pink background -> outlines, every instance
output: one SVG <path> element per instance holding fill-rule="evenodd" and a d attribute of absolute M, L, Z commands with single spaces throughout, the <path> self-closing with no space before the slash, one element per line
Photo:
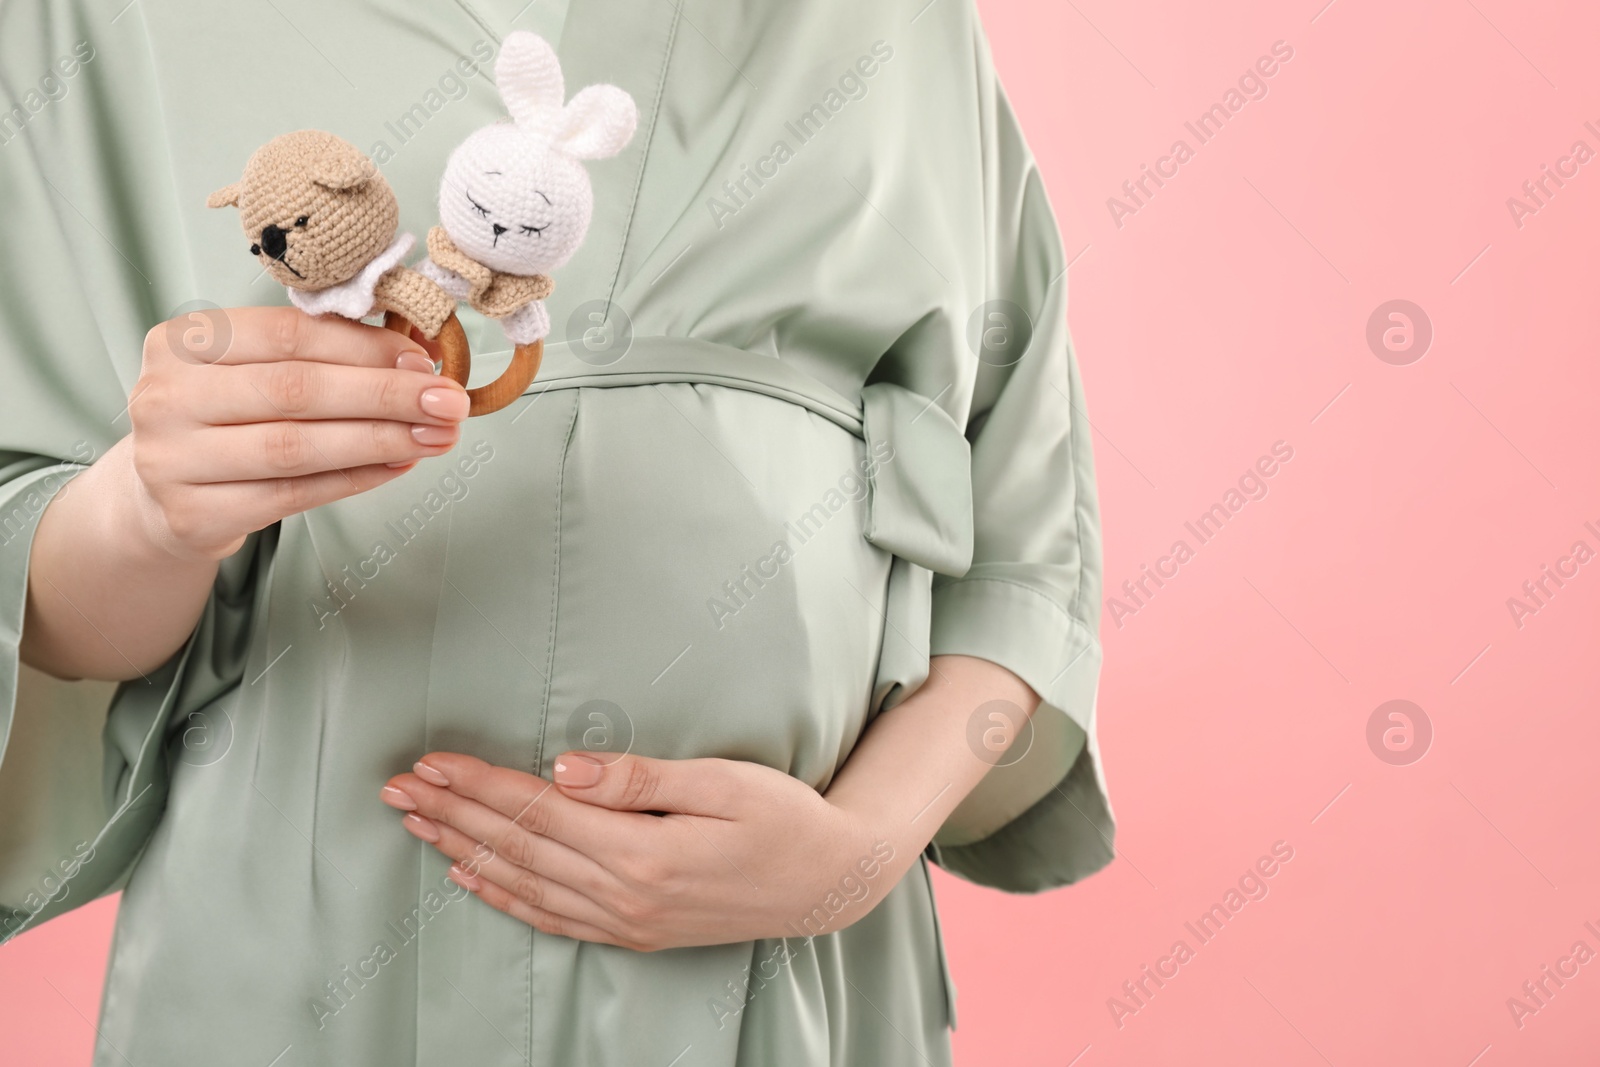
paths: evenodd
<path fill-rule="evenodd" d="M 1587 564 L 1519 628 L 1506 602 L 1581 539 L 1600 552 L 1600 515 L 1594 245 L 1600 213 L 1600 159 L 1590 163 L 1518 227 L 1506 202 L 1580 140 L 1600 151 L 1600 74 L 1591 57 L 1600 19 L 1580 2 L 1477 0 L 1140 3 L 984 1 L 997 62 L 1039 158 L 1072 256 L 1070 314 L 1088 392 L 1104 511 L 1108 594 L 1166 554 L 1185 529 L 1280 440 L 1294 457 L 1134 615 L 1106 623 L 1100 727 L 1119 825 L 1119 861 L 1078 888 L 1018 899 L 939 878 L 949 951 L 960 990 L 960 1064 L 1568 1065 L 1591 1061 L 1600 1042 L 1600 959 L 1587 964 L 1519 1027 L 1506 1002 L 1581 940 L 1600 952 L 1600 850 L 1597 846 L 1600 560 Z M 103 900 L 0 949 L 0 1024 L 11 1063 L 86 1065 L 115 903 Z M 1365 340 L 1369 316 L 1393 298 L 1420 305 L 1433 327 L 1432 347 L 1408 366 L 1380 361 Z M 1426 756 L 1406 766 L 1380 761 L 1366 740 L 1373 710 L 1395 698 L 1419 705 L 1434 730 Z M 1185 930 L 1280 840 L 1294 856 L 1208 945 Z M 1184 130 L 1280 39 L 1294 54 L 1208 144 Z M 1119 228 L 1105 202 L 1182 136 L 1196 154 Z M 1147 1000 L 1121 990 L 1182 938 L 1195 954 Z M 1139 1010 L 1113 1018 L 1109 997 Z"/>

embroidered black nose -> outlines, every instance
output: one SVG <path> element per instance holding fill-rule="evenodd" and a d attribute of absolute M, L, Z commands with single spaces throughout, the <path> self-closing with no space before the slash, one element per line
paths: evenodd
<path fill-rule="evenodd" d="M 262 229 L 260 246 L 271 259 L 282 259 L 287 250 L 286 231 L 273 224 L 269 224 Z"/>
<path fill-rule="evenodd" d="M 507 231 L 507 227 L 501 224 L 496 223 L 491 225 L 495 238 Z"/>

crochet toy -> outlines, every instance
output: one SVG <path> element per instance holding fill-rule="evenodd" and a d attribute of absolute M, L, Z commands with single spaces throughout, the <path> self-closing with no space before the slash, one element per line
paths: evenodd
<path fill-rule="evenodd" d="M 333 134 L 310 130 L 281 135 L 252 154 L 241 181 L 212 193 L 206 205 L 238 207 L 251 254 L 286 288 L 291 302 L 310 315 L 331 313 L 358 320 L 383 311 L 385 327 L 410 335 L 413 329 L 441 346 L 441 373 L 466 386 L 472 357 L 455 309 L 458 299 L 498 321 L 515 347 L 511 363 L 494 383 L 468 391 L 471 416 L 500 410 L 522 394 L 537 373 L 550 327 L 544 301 L 554 287 L 547 273 L 565 264 L 583 241 L 592 216 L 593 194 L 582 160 L 610 157 L 625 148 L 637 125 L 637 108 L 628 93 L 612 85 L 590 85 L 564 104 L 564 84 L 556 52 L 537 34 L 517 30 L 507 36 L 496 64 L 496 81 L 511 118 L 476 130 L 448 158 L 440 193 L 440 224 L 427 234 L 428 257 L 414 271 L 401 264 L 416 242 L 410 233 L 397 235 L 399 212 L 394 192 L 370 159 Z"/>
<path fill-rule="evenodd" d="M 449 156 L 440 189 L 440 221 L 427 235 L 428 257 L 417 268 L 451 295 L 499 322 L 515 348 L 511 365 L 495 383 L 470 392 L 473 414 L 499 409 L 521 394 L 536 375 L 550 325 L 544 302 L 554 287 L 547 273 L 567 263 L 585 237 L 592 216 L 593 192 L 582 160 L 611 157 L 628 145 L 638 121 L 634 99 L 617 86 L 596 84 L 579 91 L 568 103 L 557 54 L 543 38 L 526 30 L 508 33 L 495 66 L 496 85 L 511 118 L 476 130 Z M 386 318 L 386 325 L 403 330 L 398 309 Z"/>
<path fill-rule="evenodd" d="M 248 161 L 241 181 L 215 191 L 207 200 L 208 208 L 237 207 L 251 254 L 285 287 L 292 303 L 309 314 L 331 313 L 358 320 L 382 311 L 412 322 L 427 339 L 440 341 L 446 364 L 470 362 L 466 336 L 455 314 L 455 300 L 422 274 L 400 265 L 416 242 L 411 234 L 398 234 L 399 207 L 394 193 L 373 162 L 353 146 L 328 132 L 305 130 L 279 136 L 256 151 Z"/>

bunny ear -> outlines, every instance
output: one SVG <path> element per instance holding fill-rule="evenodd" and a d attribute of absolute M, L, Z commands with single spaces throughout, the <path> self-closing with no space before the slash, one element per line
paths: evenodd
<path fill-rule="evenodd" d="M 635 132 L 639 115 L 634 100 L 627 92 L 615 86 L 596 83 L 577 93 L 561 113 L 560 120 L 552 135 L 553 144 L 576 159 L 596 159 L 614 156 L 625 147 Z"/>
<path fill-rule="evenodd" d="M 559 115 L 564 97 L 564 82 L 556 52 L 542 37 L 529 31 L 518 30 L 506 36 L 495 68 L 496 82 L 502 99 L 517 125 L 532 132 L 547 132 Z"/>

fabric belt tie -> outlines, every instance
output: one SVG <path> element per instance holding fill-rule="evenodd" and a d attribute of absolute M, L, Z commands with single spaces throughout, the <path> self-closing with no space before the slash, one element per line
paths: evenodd
<path fill-rule="evenodd" d="M 957 578 L 970 568 L 974 550 L 970 446 L 957 422 L 931 399 L 893 383 L 881 382 L 862 387 L 858 403 L 786 361 L 698 339 L 640 336 L 620 355 L 584 349 L 582 342 L 548 343 L 542 374 L 528 389 L 528 394 L 564 388 L 611 387 L 677 382 L 713 384 L 749 390 L 804 406 L 865 441 L 873 466 L 862 534 L 871 543 L 910 563 Z"/>

